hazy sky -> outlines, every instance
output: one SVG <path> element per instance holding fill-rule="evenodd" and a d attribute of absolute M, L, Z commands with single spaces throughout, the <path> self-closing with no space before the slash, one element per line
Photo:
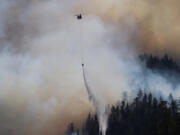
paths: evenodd
<path fill-rule="evenodd" d="M 50 135 L 62 135 L 67 127 L 67 124 L 73 121 L 79 124 L 84 120 L 89 112 L 94 112 L 93 104 L 89 100 L 84 84 L 81 65 L 82 56 L 86 67 L 88 81 L 98 101 L 99 106 L 114 103 L 123 98 L 123 94 L 127 93 L 129 101 L 134 94 L 138 87 L 147 87 L 152 89 L 155 94 L 161 94 L 166 97 L 172 90 L 172 85 L 162 77 L 148 71 L 145 79 L 142 71 L 143 67 L 136 58 L 139 54 L 147 52 L 159 55 L 166 53 L 178 59 L 180 52 L 180 24 L 180 20 L 178 16 L 180 13 L 179 0 L 163 0 L 159 1 L 153 0 L 57 0 L 0 0 L 0 109 L 0 134 L 29 135 L 39 135 L 43 134 Z M 83 20 L 79 21 L 74 15 L 83 13 Z M 179 86 L 174 94 L 179 97 Z"/>

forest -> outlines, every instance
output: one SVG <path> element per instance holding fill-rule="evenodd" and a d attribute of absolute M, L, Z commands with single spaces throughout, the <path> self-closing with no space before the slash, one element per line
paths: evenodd
<path fill-rule="evenodd" d="M 173 81 L 178 82 L 176 81 L 180 81 L 180 68 L 179 63 L 175 62 L 179 60 L 176 60 L 176 61 L 169 57 L 168 56 L 166 53 L 162 58 L 150 55 L 143 54 L 145 55 L 140 55 L 139 58 L 140 62 L 143 63 L 146 68 L 156 73 L 162 75 L 160 76 L 164 76 L 164 77 L 169 79 L 173 79 Z M 169 80 L 167 81 L 172 81 L 170 80 Z"/>
<path fill-rule="evenodd" d="M 149 92 L 144 91 L 140 89 L 136 97 L 130 102 L 125 99 L 123 101 L 119 102 L 115 105 L 111 106 L 109 110 L 108 123 L 108 127 L 105 135 L 180 135 L 180 100 L 175 100 L 171 93 L 166 101 L 162 96 L 158 97 Z M 173 76 L 174 73 L 179 79 L 180 70 L 178 64 L 174 60 L 170 58 L 166 55 L 162 58 L 155 57 L 146 55 L 143 55 L 139 57 L 141 61 L 144 62 L 146 67 L 154 72 L 161 74 L 168 72 Z M 99 130 L 99 126 L 97 114 L 92 114 L 94 115 L 89 114 L 83 125 L 82 125 L 80 129 L 76 128 L 74 124 L 70 123 L 67 129 L 67 135 L 101 135 L 101 132 Z"/>
<path fill-rule="evenodd" d="M 111 108 L 108 120 L 108 128 L 106 134 L 107 135 L 180 135 L 180 120 L 179 105 L 178 101 L 174 100 L 172 96 L 173 95 L 169 95 L 169 100 L 167 101 L 163 100 L 161 97 L 158 99 L 154 97 L 151 93 L 148 94 L 144 93 L 140 90 L 136 98 L 135 97 L 132 103 L 128 103 L 127 101 L 122 101 L 122 102 L 111 107 Z M 78 134 L 87 135 L 97 135 L 101 134 L 99 130 L 99 125 L 96 113 L 95 115 L 93 115 L 89 114 L 84 124 L 80 130 L 79 129 L 75 129 L 74 124 L 72 123 L 68 126 L 67 133 L 69 135 L 74 135 Z"/>

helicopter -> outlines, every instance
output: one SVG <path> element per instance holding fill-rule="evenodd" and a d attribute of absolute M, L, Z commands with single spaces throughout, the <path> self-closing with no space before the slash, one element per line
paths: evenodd
<path fill-rule="evenodd" d="M 76 16 L 78 20 L 82 19 L 82 14 L 77 14 L 79 15 L 74 15 Z"/>

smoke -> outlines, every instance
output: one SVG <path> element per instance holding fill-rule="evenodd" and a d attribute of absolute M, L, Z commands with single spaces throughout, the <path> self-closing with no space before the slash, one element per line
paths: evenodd
<path fill-rule="evenodd" d="M 83 5 L 83 7 L 84 7 L 82 11 L 86 13 L 92 13 L 101 16 L 107 22 L 117 24 L 119 25 L 115 27 L 119 27 L 120 25 L 127 16 L 134 16 L 135 21 L 138 29 L 139 31 L 139 37 L 133 38 L 134 40 L 133 45 L 136 45 L 136 48 L 143 52 L 149 53 L 153 53 L 155 55 L 163 55 L 165 52 L 174 57 L 179 59 L 179 52 L 180 48 L 179 47 L 180 41 L 178 37 L 180 33 L 179 21 L 180 21 L 178 16 L 180 12 L 179 5 L 179 1 L 177 0 L 171 0 L 173 1 L 166 0 L 158 1 L 158 2 L 154 0 L 113 0 L 110 1 L 106 0 L 93 0 L 90 2 L 85 1 L 79 6 Z"/>
<path fill-rule="evenodd" d="M 95 106 L 96 110 L 101 114 L 99 117 L 101 123 L 106 123 L 107 116 L 105 108 L 108 104 L 112 104 L 122 99 L 125 94 L 130 101 L 139 88 L 153 90 L 154 94 L 166 97 L 172 92 L 178 99 L 180 87 L 179 85 L 174 89 L 172 84 L 163 77 L 148 70 L 137 60 L 138 54 L 146 52 L 158 55 L 165 52 L 179 59 L 179 23 L 177 15 L 179 14 L 178 1 L 174 0 L 170 1 L 166 0 L 155 3 L 149 0 L 148 1 L 116 0 L 92 0 L 90 1 L 84 0 L 1 0 L 0 2 L 0 104 L 0 134 L 29 135 L 42 135 L 40 134 L 53 135 L 64 134 L 68 123 L 72 121 L 80 125 L 86 117 L 89 112 L 94 112 L 93 104 L 88 99 L 88 95 L 84 86 L 81 64 L 81 55 L 83 52 L 83 58 L 85 62 L 87 78 L 89 86 L 93 91 L 94 96 L 99 109 Z M 76 20 L 74 14 L 84 13 L 84 18 L 80 21 Z M 107 125 L 101 127 L 103 131 Z"/>

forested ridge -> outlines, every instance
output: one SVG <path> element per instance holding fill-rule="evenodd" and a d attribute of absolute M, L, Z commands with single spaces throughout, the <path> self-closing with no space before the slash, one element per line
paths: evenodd
<path fill-rule="evenodd" d="M 175 100 L 171 93 L 168 99 L 163 99 L 163 97 L 155 95 L 149 92 L 143 90 L 139 90 L 136 97 L 130 102 L 125 99 L 119 103 L 110 107 L 109 109 L 108 126 L 106 133 L 106 135 L 180 135 L 180 100 L 178 99 Z M 165 75 L 170 75 L 176 78 L 180 78 L 180 69 L 177 63 L 166 55 L 161 58 L 145 55 L 140 55 L 140 60 L 145 63 L 145 66 L 149 69 L 160 74 L 169 73 Z M 73 122 L 68 126 L 67 133 L 69 135 L 97 135 L 101 134 L 99 128 L 98 118 L 96 114 L 93 115 L 89 114 L 86 120 L 80 129 L 75 128 Z"/>
<path fill-rule="evenodd" d="M 180 124 L 179 101 L 174 99 L 173 99 L 172 95 L 169 95 L 169 97 L 168 101 L 163 100 L 161 96 L 160 98 L 153 97 L 151 93 L 147 94 L 142 92 L 143 91 L 139 91 L 138 95 L 134 99 L 132 103 L 128 103 L 127 101 L 123 101 L 111 107 L 108 120 L 108 126 L 106 134 L 109 135 L 180 135 Z M 92 135 L 100 135 L 98 119 L 96 114 L 94 115 L 89 114 L 84 124 L 80 130 L 79 129 L 75 129 L 73 123 L 70 124 L 68 128 L 67 133 L 69 135 L 73 134 Z"/>
<path fill-rule="evenodd" d="M 147 68 L 158 74 L 160 74 L 164 76 L 165 77 L 170 78 L 168 77 L 172 78 L 175 78 L 180 80 L 180 67 L 178 63 L 166 54 L 162 57 L 161 58 L 159 57 L 144 54 L 139 56 L 140 62 L 142 62 L 145 66 Z"/>

